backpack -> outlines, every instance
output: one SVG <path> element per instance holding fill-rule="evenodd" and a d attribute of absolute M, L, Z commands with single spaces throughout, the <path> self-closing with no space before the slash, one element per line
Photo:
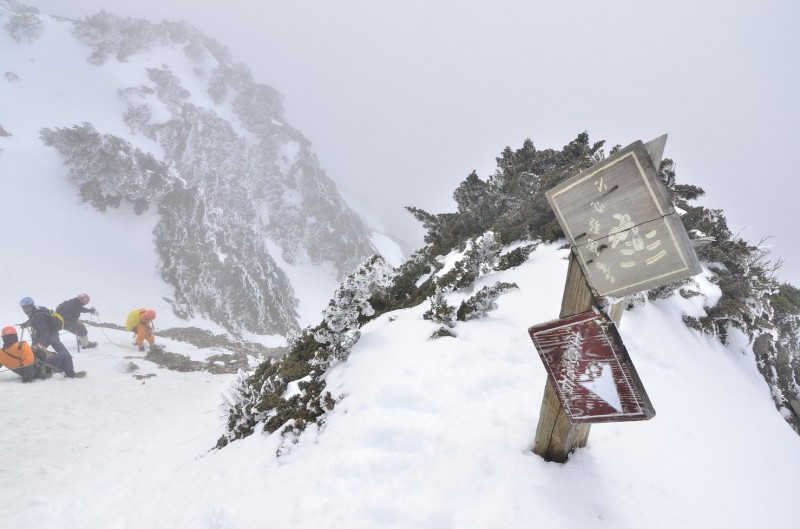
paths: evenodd
<path fill-rule="evenodd" d="M 140 319 L 140 312 L 146 309 L 141 308 L 130 312 L 126 320 L 126 330 L 131 331 L 139 325 Z"/>
<path fill-rule="evenodd" d="M 51 310 L 49 313 L 49 321 L 51 329 L 59 332 L 64 329 L 64 320 L 62 316 L 56 311 Z"/>

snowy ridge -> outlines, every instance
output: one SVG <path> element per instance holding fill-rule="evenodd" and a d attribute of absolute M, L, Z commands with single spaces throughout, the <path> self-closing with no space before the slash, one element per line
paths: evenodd
<path fill-rule="evenodd" d="M 164 371 L 93 332 L 101 347 L 76 356 L 76 365 L 91 375 L 80 382 L 61 378 L 24 385 L 11 373 L 0 373 L 7 418 L 0 442 L 15 447 L 15 457 L 0 460 L 0 479 L 9 493 L 0 505 L 0 518 L 11 527 L 184 527 L 247 529 L 269 526 L 374 528 L 599 527 L 790 529 L 798 525 L 794 501 L 800 469 L 800 440 L 776 410 L 767 385 L 756 370 L 752 350 L 738 337 L 727 347 L 684 326 L 680 315 L 699 311 L 700 299 L 675 296 L 626 311 L 619 330 L 658 414 L 651 421 L 593 425 L 587 448 L 578 450 L 565 465 L 547 463 L 531 452 L 546 373 L 527 334 L 527 327 L 557 316 L 566 270 L 566 252 L 555 245 L 541 245 L 524 265 L 481 277 L 476 288 L 507 280 L 521 287 L 502 296 L 490 316 L 456 324 L 456 338 L 428 339 L 437 326 L 421 317 L 429 303 L 383 315 L 364 326 L 347 362 L 336 365 L 327 378 L 328 387 L 343 398 L 320 431 L 307 430 L 287 456 L 274 457 L 282 442 L 280 433 L 250 436 L 218 451 L 209 451 L 221 431 L 220 396 L 234 376 Z M 130 361 L 141 366 L 136 373 L 157 375 L 140 381 L 124 368 Z M 190 348 L 164 339 L 170 350 L 188 353 Z M 466 294 L 456 290 L 446 294 L 454 306 Z M 701 290 L 711 297 L 715 287 L 700 277 Z M 105 331 L 111 340 L 124 345 L 121 333 Z"/>

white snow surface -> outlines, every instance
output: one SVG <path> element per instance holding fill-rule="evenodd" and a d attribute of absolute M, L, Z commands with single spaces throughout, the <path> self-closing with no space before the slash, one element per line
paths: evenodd
<path fill-rule="evenodd" d="M 796 501 L 800 471 L 800 439 L 782 419 L 755 367 L 752 352 L 740 336 L 728 348 L 683 326 L 681 313 L 696 313 L 699 301 L 675 297 L 626 312 L 619 329 L 658 414 L 651 421 L 592 425 L 588 446 L 575 452 L 566 464 L 548 463 L 531 452 L 546 374 L 526 329 L 557 316 L 566 270 L 565 250 L 543 244 L 525 265 L 482 277 L 476 288 L 501 280 L 516 282 L 520 288 L 502 296 L 490 316 L 456 325 L 457 338 L 427 339 L 437 326 L 421 317 L 428 304 L 383 315 L 366 325 L 347 362 L 334 366 L 327 376 L 328 390 L 343 398 L 320 431 L 306 431 L 290 454 L 276 459 L 280 435 L 255 434 L 218 451 L 211 450 L 223 430 L 220 403 L 234 376 L 172 372 L 149 363 L 130 344 L 127 333 L 90 328 L 90 335 L 100 346 L 73 355 L 77 369 L 89 371 L 84 380 L 55 377 L 26 385 L 8 371 L 0 373 L 4 421 L 0 441 L 6 452 L 0 462 L 0 518 L 4 527 L 69 528 L 389 528 L 754 528 L 788 529 L 797 527 Z M 9 263 L 19 284 L 52 293 L 73 282 L 90 292 L 111 281 L 101 273 L 57 278 L 43 273 L 49 262 L 20 255 Z M 19 321 L 23 313 L 10 310 L 18 301 L 4 283 L 3 321 Z M 200 358 L 213 352 L 158 338 L 168 350 Z M 111 296 L 97 301 L 102 315 L 128 309 Z M 101 257 L 91 234 L 83 252 L 89 261 Z M 121 279 L 115 283 L 121 299 L 137 287 Z M 470 293 L 447 293 L 451 305 Z M 125 370 L 131 362 L 141 367 L 135 374 Z"/>

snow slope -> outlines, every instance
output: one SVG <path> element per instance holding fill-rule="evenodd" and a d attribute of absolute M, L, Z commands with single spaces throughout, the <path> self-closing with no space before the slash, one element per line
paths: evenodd
<path fill-rule="evenodd" d="M 190 60 L 183 48 L 168 39 L 158 39 L 119 60 L 112 56 L 98 66 L 87 61 L 94 50 L 73 37 L 74 22 L 46 15 L 31 16 L 27 27 L 32 33 L 19 35 L 10 30 L 18 4 L 0 3 L 0 48 L 3 52 L 0 75 L 0 128 L 9 135 L 0 134 L 0 175 L 3 186 L 5 238 L 12 252 L 26 260 L 49 261 L 53 267 L 37 269 L 44 274 L 58 274 L 60 282 L 43 287 L 47 279 L 26 275 L 23 279 L 7 273 L 0 277 L 0 289 L 14 300 L 28 295 L 49 308 L 86 290 L 97 305 L 122 306 L 119 313 L 105 313 L 108 322 L 122 323 L 128 311 L 145 305 L 158 311 L 160 326 L 191 325 L 223 332 L 219 326 L 199 319 L 187 322 L 171 316 L 171 304 L 163 298 L 173 298 L 176 273 L 159 260 L 153 229 L 158 221 L 153 210 L 136 217 L 127 203 L 100 213 L 78 199 L 78 187 L 67 180 L 68 170 L 55 148 L 44 145 L 39 136 L 42 129 L 66 129 L 90 122 L 99 133 L 114 135 L 161 160 L 165 149 L 122 119 L 130 103 L 146 104 L 154 120 L 168 121 L 171 114 L 167 104 L 150 87 L 147 68 L 167 68 L 187 91 L 183 102 L 207 110 L 237 132 L 235 137 L 261 143 L 244 125 L 229 99 L 217 105 L 210 98 L 206 76 L 220 64 L 207 53 Z M 241 297 L 257 305 L 271 294 L 273 306 L 285 310 L 294 326 L 292 299 L 297 297 L 298 324 L 302 327 L 317 322 L 342 271 L 333 264 L 330 246 L 337 237 L 325 238 L 331 233 L 364 238 L 363 245 L 347 246 L 346 261 L 356 260 L 373 250 L 360 226 L 326 224 L 337 210 L 342 222 L 352 219 L 307 147 L 301 149 L 296 135 L 284 138 L 282 168 L 285 173 L 309 155 L 307 185 L 330 185 L 324 192 L 325 206 L 316 211 L 323 236 L 314 238 L 318 228 L 299 229 L 291 243 L 296 260 L 279 258 L 287 248 L 286 241 L 273 232 L 272 250 L 282 263 L 283 271 L 298 283 L 293 292 L 273 275 L 264 253 L 260 262 L 241 265 L 260 280 L 260 274 L 276 279 L 264 293 L 251 285 Z M 217 276 L 212 273 L 206 290 L 233 293 L 219 296 L 215 306 L 193 304 L 195 314 L 214 314 L 212 309 L 236 297 L 240 290 L 222 290 L 222 285 L 209 285 Z M 278 194 L 262 214 L 280 216 L 287 227 L 291 225 Z M 197 258 L 185 257 L 185 261 L 173 260 L 175 268 L 194 270 Z M 304 237 L 315 240 L 314 260 L 303 250 Z M 294 200 L 312 200 L 316 192 L 293 190 Z M 277 329 L 274 336 L 255 338 L 272 344 L 286 343 Z M 0 307 L 0 320 L 16 317 L 14 307 Z M 172 277 L 170 285 L 161 279 L 160 268 Z M 196 248 L 179 248 L 179 255 L 191 254 Z M 250 327 L 262 332 L 283 327 Z M 273 125 L 289 130 L 290 126 L 272 120 Z M 121 37 L 108 29 L 108 39 Z M 222 198 L 213 207 L 227 207 Z M 215 321 L 236 324 L 226 317 Z M 212 262 L 220 256 L 211 252 Z M 257 172 L 259 178 L 271 176 Z"/>
<path fill-rule="evenodd" d="M 84 380 L 53 379 L 23 385 L 15 374 L 0 372 L 4 424 L 0 436 L 5 452 L 0 462 L 0 518 L 4 527 L 69 528 L 352 528 L 699 528 L 713 527 L 791 529 L 798 526 L 795 503 L 800 473 L 800 438 L 784 423 L 755 367 L 752 352 L 742 340 L 727 348 L 684 327 L 679 316 L 698 312 L 700 300 L 675 297 L 626 312 L 619 329 L 658 414 L 648 422 L 593 425 L 587 448 L 577 451 L 566 464 L 547 463 L 531 452 L 546 375 L 526 329 L 557 316 L 566 269 L 565 250 L 542 244 L 527 263 L 515 269 L 482 277 L 477 287 L 500 280 L 516 282 L 520 288 L 499 298 L 499 309 L 486 318 L 456 325 L 457 338 L 427 339 L 437 326 L 421 317 L 427 305 L 383 315 L 366 326 L 347 363 L 335 366 L 328 376 L 328 389 L 344 397 L 321 432 L 307 431 L 289 455 L 275 459 L 280 437 L 255 435 L 217 451 L 210 451 L 221 432 L 220 396 L 234 377 L 201 373 L 178 373 L 156 368 L 129 345 L 125 332 L 90 330 L 100 347 L 74 355 L 77 368 L 90 372 Z M 161 339 L 169 350 L 201 357 L 212 352 Z M 18 278 L 38 277 L 41 261 L 18 264 Z M 713 298 L 715 287 L 701 280 L 702 289 Z M 449 293 L 451 305 L 470 293 Z M 16 301 L 5 291 L 5 310 Z M 136 373 L 126 372 L 130 362 L 141 366 Z M 110 299 L 106 312 L 120 310 Z M 134 374 L 156 374 L 139 381 Z"/>
<path fill-rule="evenodd" d="M 57 304 L 82 292 L 88 293 L 106 321 L 123 325 L 127 312 L 144 305 L 157 310 L 159 327 L 188 324 L 172 316 L 170 306 L 161 298 L 172 297 L 172 287 L 160 279 L 157 267 L 159 260 L 153 241 L 152 231 L 157 219 L 152 211 L 138 217 L 127 204 L 101 213 L 79 200 L 77 188 L 66 179 L 66 169 L 59 154 L 38 139 L 41 127 L 67 127 L 88 120 L 106 131 L 126 136 L 128 131 L 118 129 L 125 106 L 112 89 L 119 80 L 113 77 L 113 66 L 100 70 L 84 60 L 63 60 L 90 56 L 90 49 L 79 44 L 69 33 L 70 26 L 42 16 L 43 31 L 39 40 L 15 43 L 6 31 L 0 31 L 1 47 L 18 51 L 3 58 L 3 71 L 13 73 L 19 78 L 12 82 L 4 78 L 0 84 L 0 100 L 8 102 L 35 101 L 38 105 L 4 104 L 0 110 L 0 124 L 12 135 L 0 140 L 0 171 L 4 193 L 3 222 L 9 258 L 19 265 L 6 267 L 0 278 L 0 289 L 7 301 L 0 304 L 0 322 L 19 322 L 23 317 L 16 302 L 29 295 L 39 304 L 54 308 Z M 136 136 L 149 151 L 159 152 L 156 145 L 140 135 Z M 189 323 L 218 330 L 213 324 L 196 321 Z M 98 82 L 98 71 L 107 75 L 104 82 Z M 59 55 L 52 55 L 54 48 L 64 52 Z"/>

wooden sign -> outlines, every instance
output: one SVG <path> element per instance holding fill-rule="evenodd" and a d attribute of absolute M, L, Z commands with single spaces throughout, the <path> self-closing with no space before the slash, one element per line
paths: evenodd
<path fill-rule="evenodd" d="M 669 199 L 668 193 L 643 143 L 637 141 L 587 170 L 563 182 L 546 193 L 546 197 L 570 243 L 592 291 L 597 296 L 621 297 L 700 274 L 701 267 L 681 221 Z"/>
<path fill-rule="evenodd" d="M 529 333 L 546 368 L 549 380 L 571 424 L 647 420 L 654 416 L 655 412 L 613 322 L 595 309 L 580 314 L 530 327 Z"/>

